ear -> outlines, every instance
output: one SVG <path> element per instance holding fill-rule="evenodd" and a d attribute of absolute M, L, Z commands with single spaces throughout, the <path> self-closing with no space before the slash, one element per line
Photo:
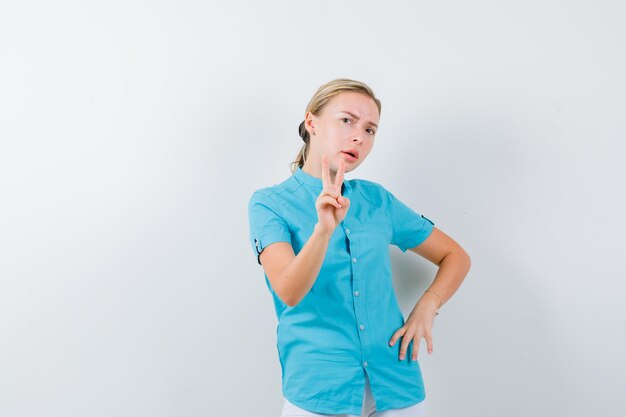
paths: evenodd
<path fill-rule="evenodd" d="M 305 117 L 305 127 L 309 133 L 311 135 L 315 135 L 315 126 L 317 123 L 317 118 L 314 114 L 310 112 L 306 112 Z"/>

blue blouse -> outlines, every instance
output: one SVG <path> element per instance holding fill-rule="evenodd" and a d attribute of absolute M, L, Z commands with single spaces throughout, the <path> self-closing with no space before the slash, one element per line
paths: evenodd
<path fill-rule="evenodd" d="M 326 255 L 317 278 L 309 292 L 297 305 L 290 307 L 276 295 L 265 273 L 266 284 L 272 296 L 277 316 L 277 348 L 282 371 L 282 393 L 291 403 L 314 413 L 361 415 L 366 372 L 369 378 L 371 389 L 378 411 L 408 407 L 424 400 L 425 392 L 419 361 L 411 361 L 413 342 L 409 344 L 404 361 L 399 361 L 400 339 L 391 348 L 388 343 L 394 332 L 406 322 L 396 300 L 389 254 L 389 244 L 397 245 L 403 252 L 422 243 L 432 232 L 434 223 L 405 205 L 378 183 L 360 179 L 343 180 L 342 194 L 350 199 L 350 207 L 345 218 L 336 228 L 330 239 Z M 298 168 L 291 176 L 279 184 L 254 191 L 248 203 L 250 243 L 259 264 L 259 255 L 266 246 L 278 241 L 289 242 L 297 255 L 312 233 L 317 220 L 315 202 L 323 187 L 322 180 Z"/>

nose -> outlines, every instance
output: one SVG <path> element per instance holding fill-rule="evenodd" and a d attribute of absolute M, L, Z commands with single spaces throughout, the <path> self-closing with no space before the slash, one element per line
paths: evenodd
<path fill-rule="evenodd" d="M 353 140 L 354 142 L 361 143 L 363 140 L 363 136 L 362 132 L 358 131 L 354 134 Z"/>

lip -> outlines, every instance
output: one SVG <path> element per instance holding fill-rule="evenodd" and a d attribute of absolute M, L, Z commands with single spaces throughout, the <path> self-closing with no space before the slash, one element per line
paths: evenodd
<path fill-rule="evenodd" d="M 344 151 L 342 151 L 341 154 L 344 155 L 347 160 L 351 162 L 355 161 L 359 158 L 355 157 L 354 157 L 348 153 L 347 153 Z"/>

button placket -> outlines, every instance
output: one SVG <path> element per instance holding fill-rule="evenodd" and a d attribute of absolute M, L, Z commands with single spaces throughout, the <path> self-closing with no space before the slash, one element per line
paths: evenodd
<path fill-rule="evenodd" d="M 354 235 L 354 226 L 351 232 L 349 227 L 344 227 L 348 239 L 351 258 L 352 280 L 353 287 L 355 319 L 358 325 L 357 330 L 361 346 L 362 364 L 366 368 L 368 365 L 367 358 L 369 358 L 369 338 L 366 332 L 366 314 L 365 310 L 367 307 L 364 302 L 365 300 L 361 295 L 362 286 L 361 279 L 360 261 L 359 256 L 360 244 L 359 239 L 354 239 L 361 234 Z"/>
<path fill-rule="evenodd" d="M 348 243 L 350 246 L 351 248 L 351 242 L 348 236 L 350 233 L 350 229 L 344 224 L 345 233 L 349 243 Z M 359 297 L 360 294 L 358 290 L 354 290 L 353 293 L 355 297 Z M 354 276 L 354 269 L 353 271 L 353 278 Z M 354 278 L 353 280 L 353 286 L 354 284 Z M 349 252 L 352 253 L 352 251 Z M 354 264 L 354 261 L 353 262 Z"/>

